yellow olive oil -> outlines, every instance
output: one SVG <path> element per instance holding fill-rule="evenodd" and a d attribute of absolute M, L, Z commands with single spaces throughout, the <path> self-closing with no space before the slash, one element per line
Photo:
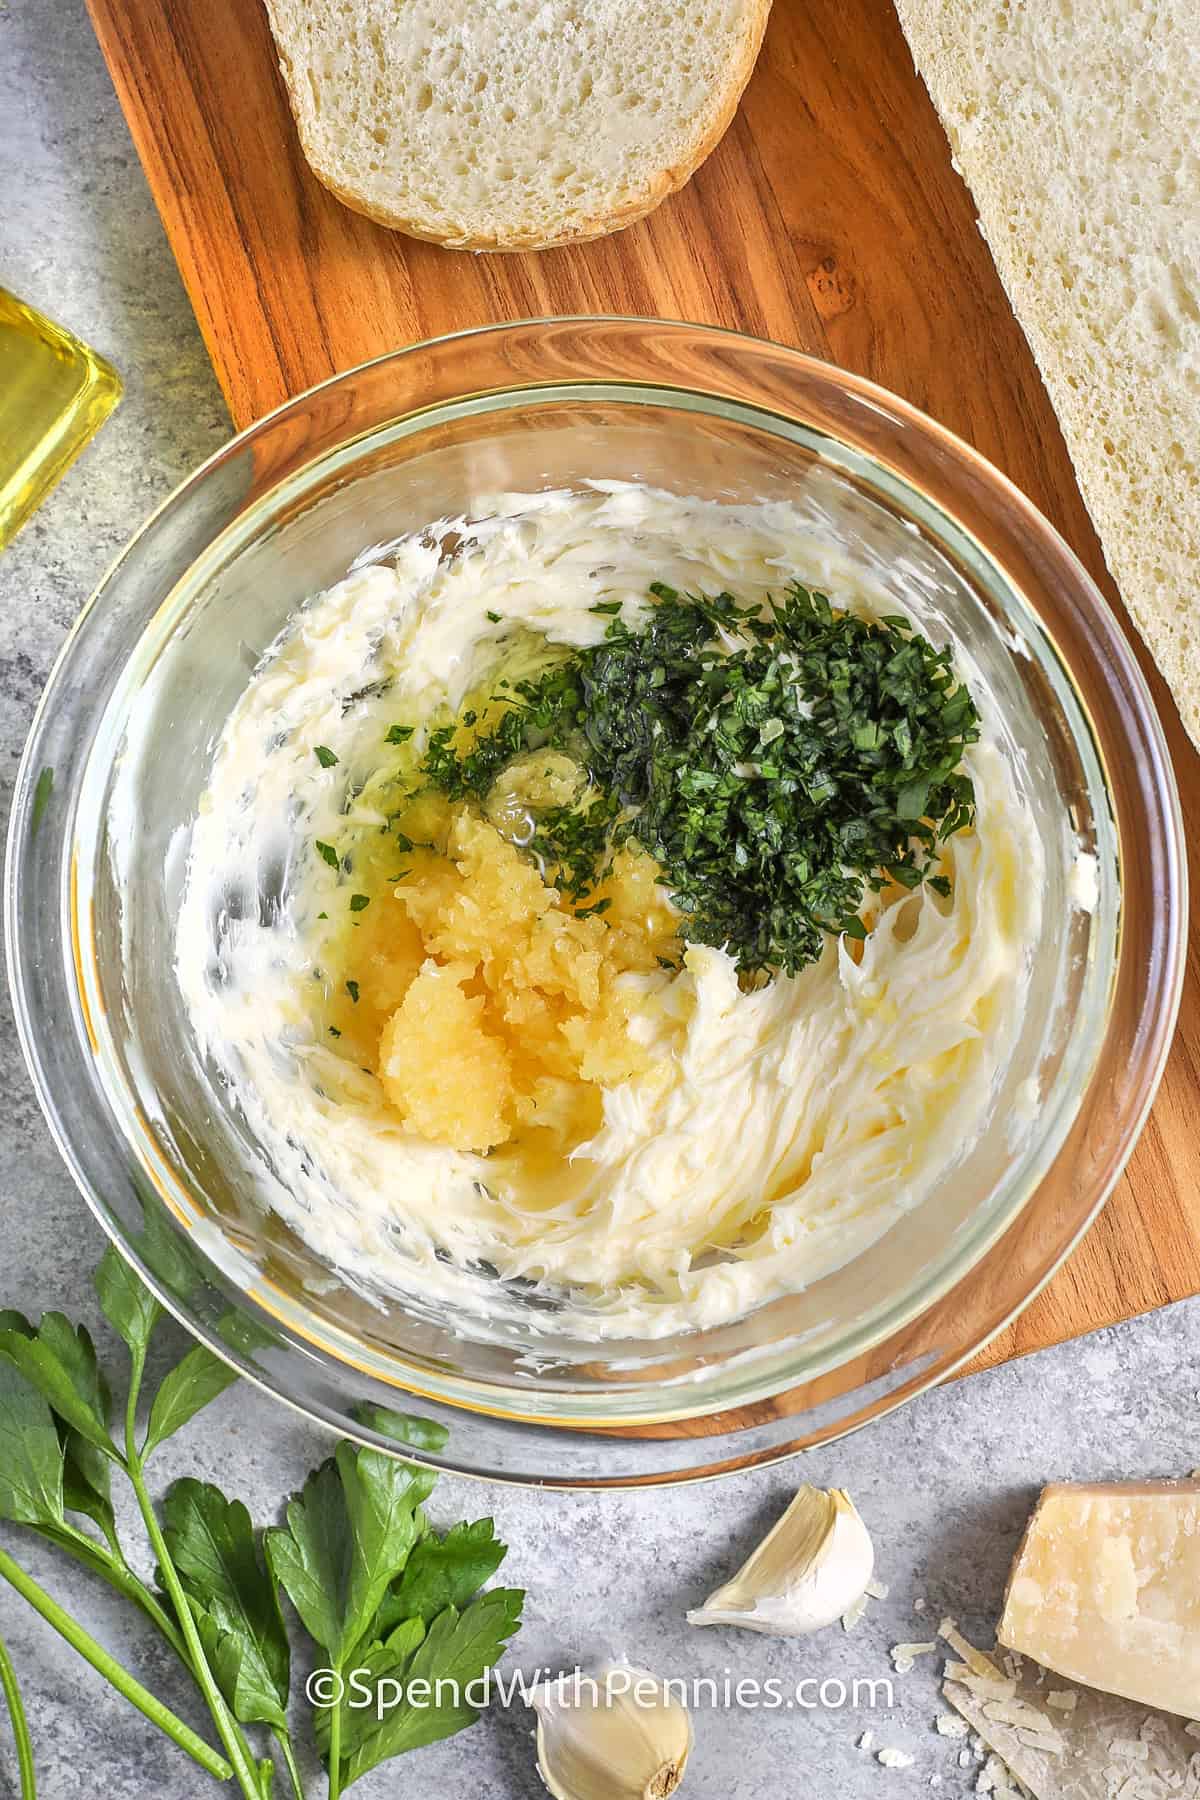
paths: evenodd
<path fill-rule="evenodd" d="M 0 287 L 0 548 L 4 547 L 64 473 L 116 405 L 122 393 L 121 379 L 109 363 L 78 339 Z"/>

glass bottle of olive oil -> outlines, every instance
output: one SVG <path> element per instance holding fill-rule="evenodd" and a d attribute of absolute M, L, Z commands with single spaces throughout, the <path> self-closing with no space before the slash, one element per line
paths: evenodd
<path fill-rule="evenodd" d="M 116 405 L 122 392 L 121 380 L 110 364 L 78 339 L 0 287 L 0 550 L 4 547 L 69 466 Z"/>

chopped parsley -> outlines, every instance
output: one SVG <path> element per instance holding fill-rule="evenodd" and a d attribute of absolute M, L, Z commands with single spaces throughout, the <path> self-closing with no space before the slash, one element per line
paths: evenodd
<path fill-rule="evenodd" d="M 495 611 L 489 609 L 486 613 L 486 617 L 490 622 L 495 623 L 501 622 L 502 615 Z"/>
<path fill-rule="evenodd" d="M 515 683 L 503 699 L 508 709 L 488 732 L 478 734 L 463 755 L 455 745 L 461 725 L 469 728 L 474 721 L 473 713 L 431 732 L 422 766 L 427 776 L 453 800 L 484 798 L 503 768 L 526 749 L 543 744 L 559 745 L 566 741 L 572 728 L 584 724 L 583 697 L 577 675 L 577 656 L 555 665 L 537 681 Z"/>
<path fill-rule="evenodd" d="M 317 852 L 328 865 L 335 869 L 340 868 L 340 860 L 338 852 L 334 846 L 321 840 L 314 840 L 314 846 Z"/>
<path fill-rule="evenodd" d="M 657 860 L 682 918 L 679 934 L 687 941 L 726 947 L 744 975 L 797 971 L 819 958 L 826 933 L 865 934 L 858 913 L 866 894 L 893 882 L 914 890 L 927 881 L 943 895 L 949 882 L 938 870 L 941 842 L 974 822 L 974 791 L 960 761 L 979 734 L 979 715 L 950 658 L 898 616 L 872 621 L 834 608 L 826 596 L 795 583 L 765 610 L 743 606 L 731 595 L 685 596 L 660 583 L 650 589 L 657 602 L 635 630 L 613 614 L 602 643 L 575 652 L 536 681 L 513 683 L 499 719 L 462 742 L 466 718 L 432 732 L 422 768 L 451 799 L 483 799 L 504 767 L 518 755 L 547 745 L 576 757 L 590 781 L 578 806 L 540 809 L 530 848 L 575 899 L 586 899 L 609 870 L 614 849 L 632 839 Z"/>
<path fill-rule="evenodd" d="M 351 895 L 349 903 L 350 911 L 356 913 L 365 910 L 370 904 L 370 896 L 363 893 L 355 893 Z"/>
<path fill-rule="evenodd" d="M 360 994 L 359 984 L 356 980 L 348 979 L 345 983 L 346 989 L 353 1003 L 357 1004 L 359 1000 Z"/>
<path fill-rule="evenodd" d="M 390 744 L 397 745 L 405 742 L 413 736 L 415 727 L 396 724 L 390 727 L 386 735 L 385 741 Z"/>
<path fill-rule="evenodd" d="M 330 748 L 324 745 L 319 745 L 315 747 L 314 753 L 322 768 L 328 769 L 338 764 L 339 758 Z"/>

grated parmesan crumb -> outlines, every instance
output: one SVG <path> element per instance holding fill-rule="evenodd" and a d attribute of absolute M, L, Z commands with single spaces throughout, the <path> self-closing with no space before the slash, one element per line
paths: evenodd
<path fill-rule="evenodd" d="M 887 1583 L 872 1580 L 868 1583 L 865 1591 L 868 1596 L 879 1601 L 886 1599 L 890 1591 Z"/>
<path fill-rule="evenodd" d="M 1000 1757 L 994 1754 L 989 1754 L 976 1779 L 975 1789 L 976 1793 L 991 1793 L 1003 1789 L 1011 1792 L 1008 1781 L 1009 1771 Z"/>
<path fill-rule="evenodd" d="M 857 1747 L 863 1751 L 869 1751 L 873 1746 L 875 1740 L 875 1736 L 873 1730 L 867 1729 L 860 1736 L 857 1742 Z"/>
<path fill-rule="evenodd" d="M 961 1683 L 973 1696 L 981 1701 L 1003 1702 L 1012 1699 L 1016 1690 L 1016 1681 L 1002 1679 L 998 1676 L 988 1677 L 975 1673 L 969 1664 L 947 1659 L 943 1671 L 945 1679 Z"/>
<path fill-rule="evenodd" d="M 915 1599 L 913 1603 L 913 1611 L 919 1615 L 925 1612 L 927 1603 L 924 1597 L 920 1596 Z"/>
<path fill-rule="evenodd" d="M 1078 1702 L 1078 1693 L 1074 1690 L 1049 1690 L 1046 1695 L 1046 1704 L 1052 1708 L 1065 1712 L 1074 1712 Z"/>
<path fill-rule="evenodd" d="M 998 1682 L 1003 1680 L 1000 1668 L 993 1659 L 968 1642 L 958 1631 L 956 1621 L 951 1617 L 945 1617 L 939 1623 L 937 1635 L 945 1640 L 960 1659 L 976 1676 Z"/>
<path fill-rule="evenodd" d="M 876 1759 L 882 1766 L 893 1769 L 900 1769 L 907 1768 L 913 1765 L 915 1758 L 909 1753 L 894 1747 L 883 1747 L 876 1754 Z"/>
<path fill-rule="evenodd" d="M 945 1738 L 958 1739 L 965 1738 L 969 1729 L 966 1720 L 954 1713 L 940 1713 L 935 1718 L 935 1729 L 939 1735 Z M 969 1750 L 962 1753 L 969 1757 Z"/>
<path fill-rule="evenodd" d="M 1046 1730 L 1053 1735 L 1053 1728 L 1043 1714 L 1035 1707 L 1020 1699 L 1001 1699 L 985 1701 L 982 1709 L 985 1717 L 998 1723 L 1038 1731 Z"/>
<path fill-rule="evenodd" d="M 935 1653 L 937 1649 L 936 1641 L 899 1643 L 892 1646 L 889 1652 L 896 1673 L 903 1674 L 910 1672 L 917 1657 Z"/>
<path fill-rule="evenodd" d="M 844 1631 L 849 1632 L 858 1624 L 866 1610 L 867 1600 L 867 1591 L 865 1591 L 847 1610 L 841 1617 L 841 1621 Z"/>
<path fill-rule="evenodd" d="M 1051 1728 L 1044 1730 L 1027 1727 L 1018 1727 L 1016 1733 L 1018 1742 L 1026 1747 L 1049 1755 L 1064 1756 L 1066 1749 L 1065 1741 Z"/>

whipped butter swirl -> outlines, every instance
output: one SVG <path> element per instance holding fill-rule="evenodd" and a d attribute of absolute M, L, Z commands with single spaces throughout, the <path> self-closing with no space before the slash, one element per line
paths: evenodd
<path fill-rule="evenodd" d="M 817 964 L 746 993 L 724 951 L 691 945 L 678 972 L 630 973 L 632 1031 L 652 1052 L 648 1070 L 604 1091 L 601 1128 L 574 1151 L 559 1192 L 544 1183 L 534 1196 L 498 1177 L 493 1159 L 427 1142 L 405 1128 L 374 1075 L 340 1054 L 320 1022 L 312 946 L 336 876 L 309 849 L 355 825 L 389 723 L 458 708 L 516 624 L 568 647 L 599 642 L 609 621 L 594 605 L 618 602 L 630 622 L 643 616 L 650 581 L 757 600 L 795 577 L 868 618 L 897 612 L 896 599 L 782 504 L 724 506 L 623 484 L 594 484 L 590 491 L 490 497 L 470 520 L 441 520 L 306 604 L 255 672 L 222 733 L 194 832 L 177 942 L 177 975 L 201 1049 L 229 1085 L 262 1151 L 270 1200 L 322 1258 L 360 1286 L 485 1317 L 501 1312 L 580 1337 L 659 1336 L 727 1321 L 846 1264 L 929 1196 L 984 1129 L 1017 1036 L 1040 909 L 1042 847 L 1018 779 L 975 681 L 985 732 L 964 760 L 976 793 L 976 826 L 949 841 L 953 891 L 947 900 L 926 889 L 863 908 L 869 935 L 859 948 L 830 937 Z M 316 747 L 337 755 L 339 781 L 325 778 Z"/>

